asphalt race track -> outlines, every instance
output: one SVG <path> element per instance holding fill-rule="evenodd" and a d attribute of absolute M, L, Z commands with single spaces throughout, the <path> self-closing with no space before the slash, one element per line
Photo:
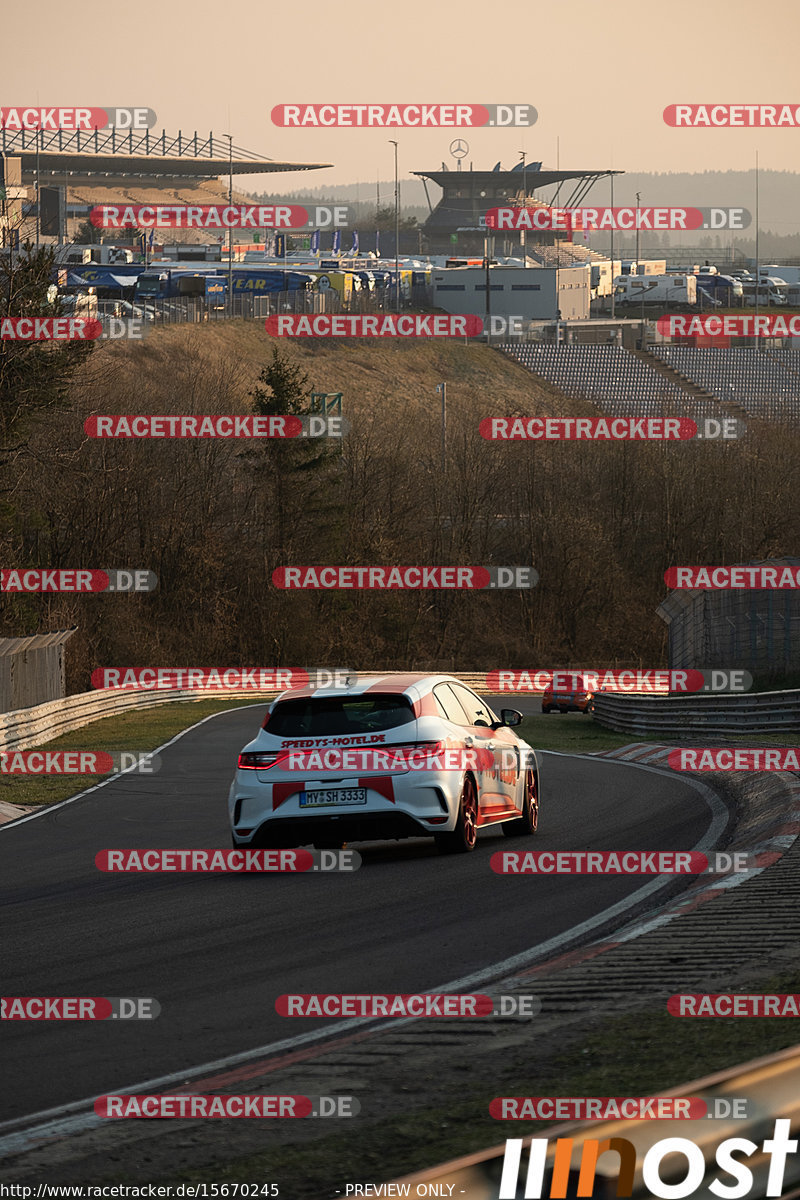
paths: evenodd
<path fill-rule="evenodd" d="M 643 888 L 653 877 L 500 877 L 489 869 L 489 856 L 498 849 L 690 850 L 706 837 L 713 817 L 706 799 L 685 780 L 608 761 L 544 754 L 540 830 L 534 839 L 507 839 L 498 828 L 483 832 L 472 855 L 439 857 L 431 840 L 354 844 L 364 859 L 360 870 L 350 875 L 255 875 L 103 874 L 93 865 L 96 852 L 109 848 L 228 848 L 226 797 L 238 749 L 255 734 L 264 704 L 210 718 L 162 752 L 162 770 L 152 777 L 125 776 L 79 799 L 0 830 L 0 874 L 4 903 L 4 996 L 154 996 L 163 1010 L 155 1021 L 9 1021 L 2 1024 L 4 1075 L 0 1120 L 18 1117 L 121 1088 L 334 1023 L 283 1019 L 274 1012 L 275 997 L 284 992 L 406 992 L 437 989 L 564 933 Z M 504 696 L 494 706 L 539 709 L 540 700 Z"/>

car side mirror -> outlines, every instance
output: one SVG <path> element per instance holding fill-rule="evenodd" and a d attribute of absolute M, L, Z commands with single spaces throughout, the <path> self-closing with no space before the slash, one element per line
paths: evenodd
<path fill-rule="evenodd" d="M 519 725 L 523 721 L 523 716 L 519 711 L 511 709 L 501 709 L 501 720 L 500 725 L 508 727 L 514 727 Z"/>

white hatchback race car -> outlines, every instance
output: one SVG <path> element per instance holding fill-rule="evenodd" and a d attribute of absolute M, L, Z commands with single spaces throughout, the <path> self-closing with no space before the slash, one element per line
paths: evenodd
<path fill-rule="evenodd" d="M 281 848 L 312 844 L 318 848 L 337 848 L 347 841 L 433 836 L 441 853 L 468 852 L 475 848 L 478 829 L 499 824 L 507 835 L 536 833 L 539 808 L 539 765 L 534 750 L 512 730 L 523 718 L 517 710 L 503 709 L 499 719 L 486 702 L 452 676 L 407 674 L 362 679 L 351 686 L 326 689 L 296 689 L 282 693 L 271 705 L 259 734 L 243 748 L 228 798 L 233 847 Z"/>

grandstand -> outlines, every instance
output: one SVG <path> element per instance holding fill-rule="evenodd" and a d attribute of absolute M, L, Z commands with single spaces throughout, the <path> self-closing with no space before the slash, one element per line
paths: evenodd
<path fill-rule="evenodd" d="M 82 222 L 87 221 L 94 206 L 124 203 L 135 205 L 157 204 L 176 205 L 209 205 L 228 204 L 228 181 L 220 179 L 196 180 L 190 178 L 181 184 L 175 180 L 173 186 L 149 187 L 146 180 L 140 182 L 130 179 L 118 187 L 105 187 L 105 181 L 96 185 L 81 182 L 66 188 L 66 231 L 68 238 L 75 237 Z M 203 244 L 211 240 L 208 230 L 181 230 L 169 231 L 169 240 L 189 244 Z M 232 192 L 232 202 L 236 204 L 253 203 L 249 195 L 234 188 Z M 106 240 L 131 241 L 133 234 L 112 232 L 106 234 Z"/>
<path fill-rule="evenodd" d="M 607 257 L 584 246 L 564 240 L 552 245 L 532 241 L 529 233 L 526 243 L 526 253 L 529 259 L 533 259 L 543 266 L 557 268 L 596 262 L 608 262 Z"/>
<path fill-rule="evenodd" d="M 675 345 L 653 347 L 653 354 L 682 377 L 724 402 L 738 404 L 748 416 L 789 423 L 800 422 L 800 350 L 763 351 L 755 348 L 687 347 Z"/>
<path fill-rule="evenodd" d="M 0 170 L 12 164 L 33 198 L 35 186 L 64 188 L 67 238 L 72 237 L 93 206 L 123 200 L 138 204 L 217 203 L 228 198 L 227 184 L 221 181 L 234 177 L 316 170 L 331 167 L 330 163 L 277 161 L 235 145 L 225 137 L 191 135 L 128 131 L 105 130 L 37 133 L 4 129 L 0 130 Z M 33 236 L 34 219 L 30 209 L 20 236 Z M 176 240 L 196 240 L 196 234 L 181 234 Z M 235 203 L 249 198 L 234 196 Z"/>
<path fill-rule="evenodd" d="M 703 396 L 668 378 L 642 357 L 621 347 L 605 345 L 567 345 L 551 346 L 529 343 L 505 343 L 496 347 L 570 397 L 586 399 L 612 417 L 663 416 L 685 417 L 695 420 L 709 416 L 721 417 L 720 406 L 712 397 Z"/>

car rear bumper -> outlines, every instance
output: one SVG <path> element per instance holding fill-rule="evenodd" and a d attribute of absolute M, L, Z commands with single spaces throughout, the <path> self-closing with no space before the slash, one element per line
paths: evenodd
<path fill-rule="evenodd" d="M 305 845 L 318 841 L 356 841 L 398 839 L 432 836 L 436 832 L 445 830 L 451 822 L 441 814 L 436 818 L 440 823 L 435 825 L 420 821 L 401 811 L 392 812 L 334 813 L 324 815 L 275 817 L 265 821 L 248 836 L 234 829 L 233 839 L 237 846 L 252 848 L 285 848 Z"/>

